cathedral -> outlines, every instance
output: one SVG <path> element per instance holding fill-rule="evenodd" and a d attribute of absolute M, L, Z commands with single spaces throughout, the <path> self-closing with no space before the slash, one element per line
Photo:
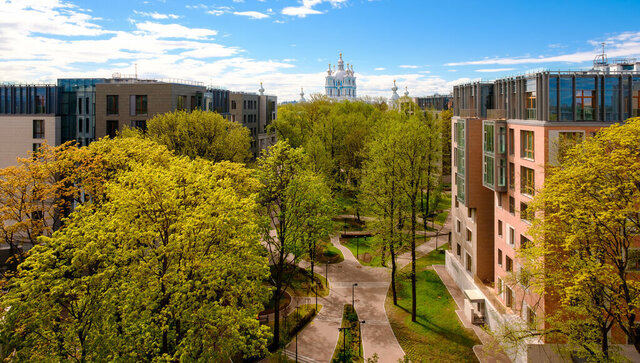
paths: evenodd
<path fill-rule="evenodd" d="M 342 57 L 342 53 L 340 53 L 340 57 L 338 63 L 338 67 L 337 72 L 334 65 L 333 71 L 330 63 L 327 73 L 325 88 L 327 96 L 339 100 L 356 100 L 356 78 L 354 74 L 353 65 L 350 68 L 348 63 L 346 69 Z"/>

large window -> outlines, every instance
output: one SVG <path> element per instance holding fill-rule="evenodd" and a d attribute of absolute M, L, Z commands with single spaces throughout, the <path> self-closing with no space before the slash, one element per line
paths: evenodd
<path fill-rule="evenodd" d="M 631 117 L 640 117 L 640 77 L 633 77 L 632 80 L 632 88 L 631 109 Z"/>
<path fill-rule="evenodd" d="M 46 113 L 46 88 L 41 87 L 37 87 L 39 88 L 36 88 L 35 101 L 35 113 L 38 114 L 42 114 Z"/>
<path fill-rule="evenodd" d="M 494 186 L 494 157 L 484 155 L 484 183 L 490 186 Z"/>
<path fill-rule="evenodd" d="M 515 214 L 515 198 L 511 196 L 509 198 L 509 213 L 514 214 Z"/>
<path fill-rule="evenodd" d="M 177 96 L 177 102 L 176 109 L 179 110 L 184 110 L 185 108 L 186 100 L 187 96 L 181 95 L 179 96 Z"/>
<path fill-rule="evenodd" d="M 620 104 L 620 99 L 619 94 L 621 89 L 620 84 L 620 79 L 617 77 L 604 77 L 604 115 L 605 121 L 615 121 L 620 120 L 619 114 Z"/>
<path fill-rule="evenodd" d="M 499 159 L 498 172 L 498 186 L 501 187 L 505 187 L 506 185 L 506 160 L 504 159 Z"/>
<path fill-rule="evenodd" d="M 494 125 L 492 124 L 485 124 L 484 127 L 484 151 L 486 152 L 493 153 L 494 151 Z"/>
<path fill-rule="evenodd" d="M 522 202 L 520 204 L 520 216 L 521 220 L 523 220 L 527 222 L 530 222 L 530 211 L 528 210 L 528 206 L 526 203 Z"/>
<path fill-rule="evenodd" d="M 596 120 L 596 99 L 595 78 L 576 78 L 576 120 Z"/>
<path fill-rule="evenodd" d="M 148 110 L 147 109 L 147 95 L 136 95 L 135 98 L 135 114 L 138 115 L 147 114 Z"/>
<path fill-rule="evenodd" d="M 119 104 L 118 99 L 119 101 L 119 96 L 117 95 L 107 95 L 107 103 L 106 107 L 107 111 L 107 115 L 117 115 L 119 112 Z"/>
<path fill-rule="evenodd" d="M 525 118 L 528 120 L 536 120 L 537 116 L 536 109 L 537 111 L 536 92 L 536 79 L 527 79 L 526 83 L 525 102 Z"/>
<path fill-rule="evenodd" d="M 505 257 L 506 263 L 506 268 L 505 268 L 507 272 L 512 272 L 513 270 L 513 260 L 508 256 Z"/>
<path fill-rule="evenodd" d="M 43 139 L 45 136 L 45 127 L 44 120 L 33 120 L 33 138 L 36 139 Z"/>
<path fill-rule="evenodd" d="M 533 196 L 535 192 L 535 187 L 534 170 L 523 166 L 521 166 L 521 193 L 526 195 Z"/>
<path fill-rule="evenodd" d="M 558 121 L 558 77 L 550 77 L 549 80 L 549 121 Z"/>
<path fill-rule="evenodd" d="M 515 153 L 515 130 L 510 128 L 508 132 L 509 132 L 508 136 L 509 148 L 509 153 L 510 155 L 514 155 Z"/>
<path fill-rule="evenodd" d="M 107 120 L 106 125 L 107 126 L 106 131 L 107 135 L 111 138 L 112 138 L 116 137 L 118 130 L 119 126 L 118 125 L 118 120 Z"/>
<path fill-rule="evenodd" d="M 573 79 L 569 77 L 561 77 L 559 81 L 559 92 L 560 106 L 559 104 L 560 112 L 560 121 L 571 121 L 574 119 L 573 114 L 573 101 L 574 97 L 573 86 Z"/>
<path fill-rule="evenodd" d="M 524 158 L 534 160 L 534 131 L 521 131 L 521 157 Z"/>

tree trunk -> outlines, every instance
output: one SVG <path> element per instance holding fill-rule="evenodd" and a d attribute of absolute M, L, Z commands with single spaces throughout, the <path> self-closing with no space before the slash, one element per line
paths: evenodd
<path fill-rule="evenodd" d="M 391 286 L 392 288 L 393 302 L 396 307 L 398 305 L 397 301 L 396 282 L 396 272 L 397 268 L 396 263 L 396 257 L 395 250 L 393 246 L 393 239 L 391 239 L 390 247 L 391 261 L 392 265 L 391 278 Z"/>
<path fill-rule="evenodd" d="M 601 327 L 601 336 L 602 334 L 601 348 L 604 356 L 608 361 L 609 356 L 609 352 L 608 335 L 609 329 L 606 328 L 606 326 L 602 326 L 604 327 Z"/>
<path fill-rule="evenodd" d="M 412 292 L 412 322 L 416 322 L 416 266 L 416 249 L 415 240 L 416 218 L 416 208 L 415 195 L 411 202 L 412 215 L 411 219 L 411 231 L 412 235 L 411 242 L 411 246 L 412 270 L 411 274 Z"/>

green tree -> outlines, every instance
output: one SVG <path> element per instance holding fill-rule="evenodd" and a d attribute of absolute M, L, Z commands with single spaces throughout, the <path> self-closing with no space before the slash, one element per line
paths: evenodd
<path fill-rule="evenodd" d="M 255 319 L 270 291 L 261 282 L 269 276 L 267 262 L 261 252 L 254 195 L 258 185 L 247 170 L 231 163 L 213 163 L 200 159 L 190 161 L 186 158 L 173 156 L 165 147 L 140 138 L 104 139 L 89 146 L 87 153 L 99 155 L 86 167 L 84 176 L 109 176 L 92 199 L 77 207 L 65 226 L 33 248 L 11 282 L 9 292 L 0 299 L 3 309 L 2 342 L 6 352 L 12 353 L 16 359 L 55 361 L 70 359 L 80 361 L 105 360 L 145 361 L 188 360 L 221 360 L 240 353 L 250 356 L 264 352 L 269 331 Z M 126 155 L 147 154 L 139 161 Z"/>
<path fill-rule="evenodd" d="M 361 188 L 361 195 L 363 202 L 371 205 L 371 209 L 378 218 L 378 229 L 382 237 L 382 244 L 381 249 L 383 264 L 386 258 L 387 247 L 391 258 L 392 269 L 391 274 L 391 285 L 394 305 L 397 305 L 396 280 L 397 269 L 396 265 L 397 249 L 399 242 L 396 216 L 399 216 L 399 212 L 402 207 L 401 200 L 403 196 L 401 188 L 402 178 L 400 172 L 399 157 L 400 153 L 399 146 L 403 136 L 400 132 L 402 119 L 398 112 L 388 112 L 375 131 L 367 146 L 367 153 L 368 157 L 364 164 L 363 177 Z"/>
<path fill-rule="evenodd" d="M 564 341 L 582 357 L 598 361 L 612 360 L 617 354 L 611 348 L 609 333 L 614 325 L 620 328 L 640 353 L 640 336 L 637 328 L 640 297 L 638 234 L 640 230 L 640 150 L 637 145 L 640 138 L 640 119 L 629 119 L 625 124 L 608 127 L 570 149 L 566 150 L 559 166 L 551 166 L 542 190 L 538 192 L 528 211 L 529 217 L 535 217 L 529 231 L 534 243 L 522 247 L 520 254 L 534 291 L 552 303 L 546 314 L 544 324 L 540 322 L 518 334 L 518 338 L 541 334 L 552 340 Z"/>
<path fill-rule="evenodd" d="M 441 146 L 442 130 L 442 124 L 432 112 L 419 113 L 426 126 L 426 142 L 424 145 L 424 153 L 426 153 L 426 168 L 424 186 L 420 192 L 421 207 L 423 222 L 423 227 L 426 232 L 427 229 L 427 217 L 437 208 L 437 204 L 433 205 L 430 203 L 434 192 L 438 192 L 438 187 L 440 184 L 442 152 Z M 437 202 L 440 198 L 432 198 Z M 426 198 L 422 195 L 426 192 Z"/>
<path fill-rule="evenodd" d="M 411 274 L 412 286 L 412 321 L 416 322 L 416 272 L 415 268 L 416 254 L 416 233 L 417 215 L 419 207 L 418 200 L 425 184 L 427 167 L 428 153 L 425 152 L 424 148 L 428 143 L 430 132 L 424 119 L 422 112 L 416 112 L 412 114 L 401 113 L 404 119 L 400 126 L 399 133 L 402 137 L 399 141 L 399 164 L 400 174 L 404 177 L 401 185 L 401 189 L 405 195 L 409 208 L 411 227 L 411 250 L 412 270 Z M 407 106 L 408 110 L 413 107 Z M 414 108 L 418 108 L 414 104 Z"/>
<path fill-rule="evenodd" d="M 236 162 L 244 162 L 250 158 L 250 148 L 251 138 L 249 130 L 238 123 L 227 120 L 217 113 L 206 111 L 197 110 L 191 112 L 177 111 L 156 116 L 147 122 L 147 134 L 150 139 L 166 146 L 177 154 L 187 156 L 191 158 L 200 157 L 215 162 L 226 160 Z"/>
<path fill-rule="evenodd" d="M 293 148 L 285 141 L 279 141 L 265 152 L 258 160 L 258 174 L 263 186 L 260 192 L 259 200 L 262 207 L 262 214 L 269 222 L 264 224 L 263 238 L 266 243 L 272 268 L 271 280 L 275 288 L 274 295 L 274 306 L 278 307 L 285 290 L 290 284 L 293 276 L 290 272 L 292 265 L 297 263 L 305 251 L 304 240 L 323 230 L 325 222 L 324 215 L 324 208 L 319 209 L 322 218 L 313 218 L 303 206 L 310 201 L 324 199 L 327 195 L 321 195 L 322 191 L 313 188 L 325 189 L 319 184 L 320 180 L 310 171 L 302 148 Z M 280 321 L 279 309 L 275 308 L 273 349 L 280 345 Z"/>

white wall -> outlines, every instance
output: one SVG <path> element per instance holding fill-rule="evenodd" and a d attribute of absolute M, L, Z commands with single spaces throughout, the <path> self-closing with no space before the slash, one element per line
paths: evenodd
<path fill-rule="evenodd" d="M 61 142 L 61 122 L 60 117 L 49 115 L 2 115 L 0 118 L 0 168 L 4 168 L 8 166 L 16 165 L 16 157 L 27 157 L 32 150 L 34 143 L 43 143 L 46 141 L 50 145 L 59 145 Z M 44 120 L 45 135 L 45 139 L 33 139 L 33 120 Z"/>

